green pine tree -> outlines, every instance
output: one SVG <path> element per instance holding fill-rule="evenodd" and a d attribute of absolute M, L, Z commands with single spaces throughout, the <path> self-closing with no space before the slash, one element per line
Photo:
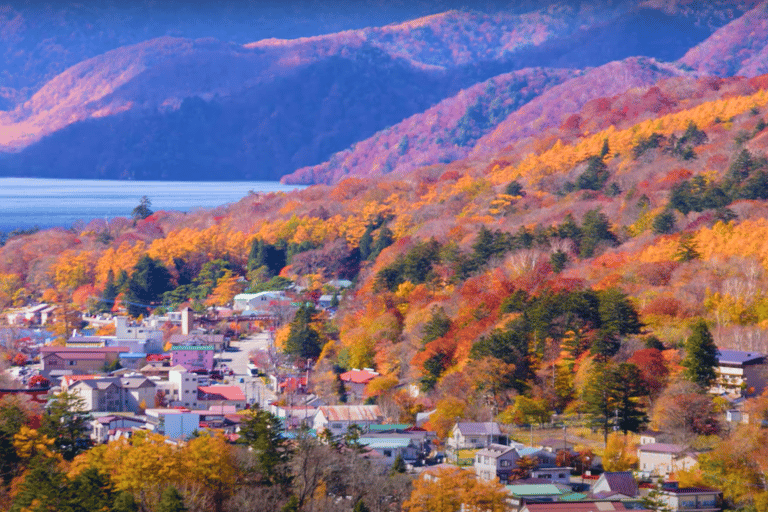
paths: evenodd
<path fill-rule="evenodd" d="M 697 320 L 692 327 L 692 332 L 685 344 L 686 355 L 681 364 L 684 368 L 683 374 L 689 380 L 701 386 L 706 389 L 712 385 L 716 378 L 716 373 L 715 369 L 718 365 L 718 361 L 719 353 L 712 336 L 704 320 Z"/>
<path fill-rule="evenodd" d="M 111 512 L 138 512 L 139 508 L 132 494 L 126 491 L 122 491 L 116 495 L 113 506 Z"/>
<path fill-rule="evenodd" d="M 187 512 L 188 510 L 184 503 L 183 497 L 174 486 L 168 486 L 163 492 L 157 508 L 157 512 Z"/>
<path fill-rule="evenodd" d="M 262 482 L 267 485 L 288 485 L 291 480 L 287 465 L 290 458 L 290 446 L 288 440 L 284 437 L 281 422 L 276 416 L 264 410 L 257 408 L 251 411 L 241 424 L 240 434 L 242 443 L 247 444 L 255 454 Z"/>
<path fill-rule="evenodd" d="M 401 474 L 406 472 L 407 468 L 404 460 L 401 454 L 399 452 L 393 463 L 390 473 L 395 474 L 399 473 Z"/>

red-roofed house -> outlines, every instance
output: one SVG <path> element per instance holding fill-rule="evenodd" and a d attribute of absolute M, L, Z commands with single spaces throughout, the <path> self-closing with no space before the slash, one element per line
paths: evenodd
<path fill-rule="evenodd" d="M 355 369 L 345 372 L 340 375 L 340 379 L 344 382 L 346 389 L 350 399 L 360 399 L 364 398 L 365 387 L 369 382 L 380 375 L 379 373 L 370 368 L 364 368 L 363 370 Z"/>
<path fill-rule="evenodd" d="M 224 406 L 228 405 L 235 406 L 236 410 L 241 410 L 245 408 L 246 402 L 246 398 L 243 392 L 239 386 L 198 386 L 198 403 L 200 407 L 207 408 L 214 406 Z"/>

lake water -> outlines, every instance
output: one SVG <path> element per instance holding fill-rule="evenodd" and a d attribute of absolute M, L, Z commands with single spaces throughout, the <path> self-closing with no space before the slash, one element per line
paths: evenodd
<path fill-rule="evenodd" d="M 259 192 L 291 191 L 303 187 L 281 184 L 277 182 L 187 182 L 37 179 L 27 178 L 0 178 L 0 230 L 5 232 L 37 226 L 44 228 L 58 226 L 69 227 L 77 220 L 89 221 L 96 218 L 130 217 L 132 211 L 139 203 L 141 197 L 145 195 L 150 199 L 152 211 L 165 210 L 190 211 L 201 208 L 210 208 L 237 201 L 246 196 L 250 191 Z"/>

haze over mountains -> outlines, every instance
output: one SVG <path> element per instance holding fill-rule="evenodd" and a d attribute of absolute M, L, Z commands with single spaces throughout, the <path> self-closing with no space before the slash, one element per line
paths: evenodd
<path fill-rule="evenodd" d="M 42 9 L 8 7 L 0 8 L 0 40 L 8 49 L 3 56 L 0 125 L 0 176 L 212 180 L 278 180 L 296 183 L 333 183 L 349 175 L 371 176 L 407 172 L 417 167 L 469 157 L 482 159 L 565 122 L 591 101 L 677 76 L 754 76 L 768 71 L 768 9 L 765 2 L 712 2 L 701 6 L 684 2 L 622 1 L 607 8 L 600 2 L 519 2 L 509 8 L 486 2 L 481 11 L 449 10 L 430 15 L 430 9 L 455 7 L 448 2 L 388 6 L 372 1 L 358 8 L 328 10 L 312 2 L 290 4 L 293 18 L 274 3 L 259 8 L 227 3 L 220 11 L 211 6 L 122 9 L 118 7 L 60 6 Z M 308 22 L 319 11 L 320 22 Z"/>

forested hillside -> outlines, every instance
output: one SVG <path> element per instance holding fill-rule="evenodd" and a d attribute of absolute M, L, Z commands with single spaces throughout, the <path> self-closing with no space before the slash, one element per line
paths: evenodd
<path fill-rule="evenodd" d="M 590 99 L 617 94 L 668 76 L 702 73 L 760 75 L 767 38 L 762 26 L 763 2 L 721 0 L 692 8 L 686 4 L 661 5 L 630 0 L 619 2 L 552 2 L 499 6 L 493 0 L 480 5 L 481 10 L 449 10 L 381 26 L 359 27 L 349 18 L 356 8 L 340 14 L 336 22 L 317 22 L 318 31 L 308 38 L 301 16 L 305 7 L 299 7 L 294 38 L 267 37 L 285 35 L 284 19 L 268 30 L 266 22 L 249 29 L 243 20 L 256 15 L 252 8 L 234 5 L 209 13 L 214 28 L 202 26 L 183 8 L 174 23 L 173 8 L 142 4 L 128 8 L 67 5 L 48 12 L 28 6 L 6 8 L 0 17 L 0 36 L 8 49 L 2 62 L 4 106 L 0 104 L 0 176 L 183 180 L 277 180 L 286 174 L 291 182 L 335 183 L 344 177 L 405 173 L 421 165 L 444 163 L 491 150 L 539 128 L 558 125 Z M 382 22 L 440 8 L 417 2 L 407 8 L 382 7 Z M 277 6 L 260 14 L 265 20 L 280 18 Z M 725 52 L 729 56 L 717 67 L 717 56 Z M 354 29 L 333 32 L 339 23 Z M 119 27 L 108 26 L 111 19 L 122 20 Z M 561 84 L 570 74 L 576 82 Z"/>

